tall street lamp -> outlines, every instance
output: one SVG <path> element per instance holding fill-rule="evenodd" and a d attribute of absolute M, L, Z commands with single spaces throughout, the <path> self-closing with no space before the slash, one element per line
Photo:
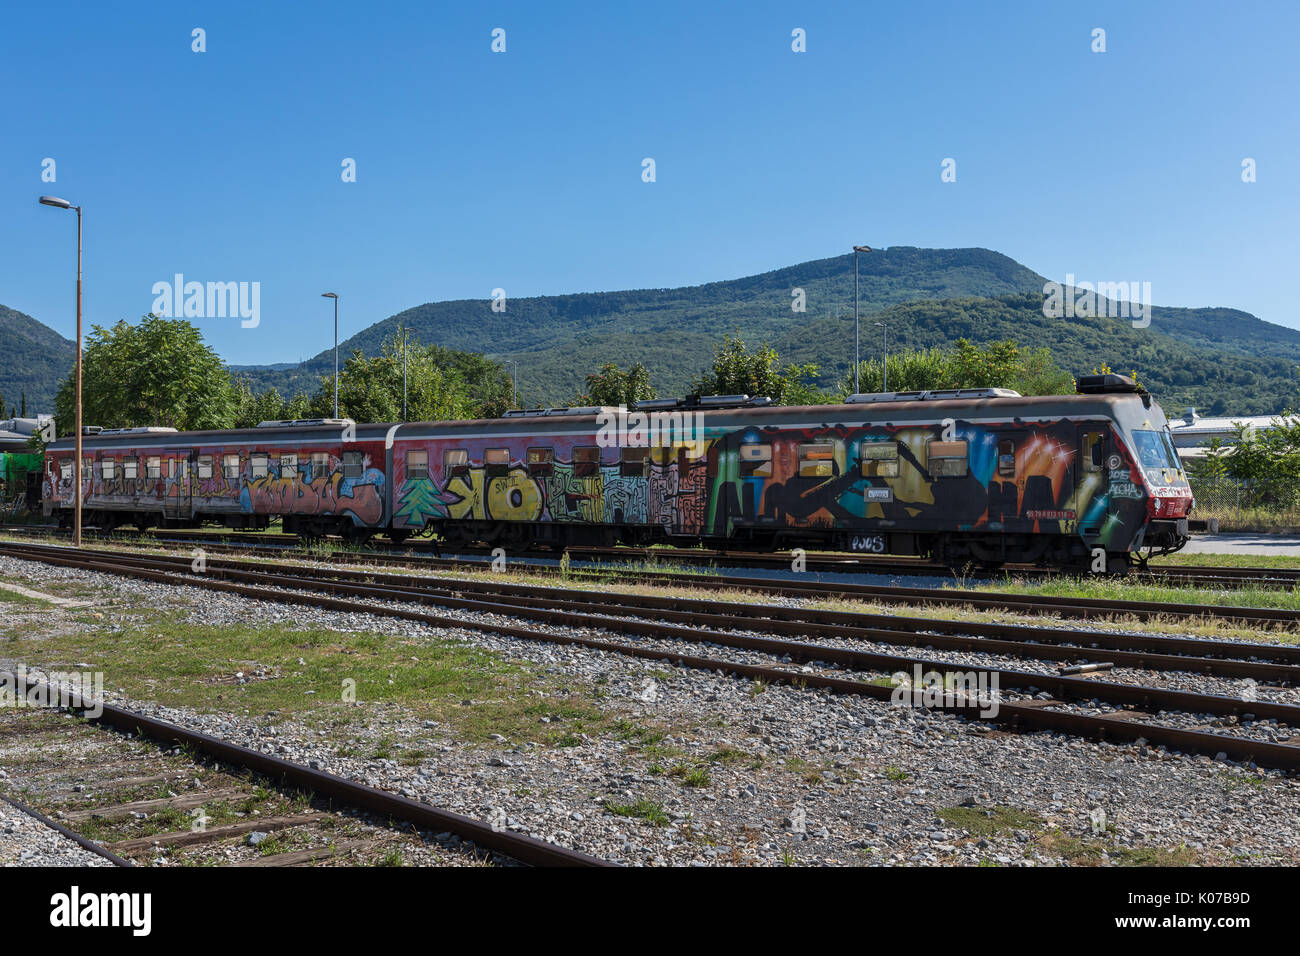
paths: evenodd
<path fill-rule="evenodd" d="M 875 325 L 883 329 L 884 343 L 884 356 L 882 364 L 882 391 L 887 393 L 887 367 L 888 349 L 887 326 L 886 322 L 876 322 Z"/>
<path fill-rule="evenodd" d="M 40 204 L 65 209 L 75 209 L 77 216 L 77 247 L 76 322 L 75 398 L 74 519 L 73 546 L 79 548 L 81 544 L 82 516 L 82 206 L 75 206 L 66 200 L 50 196 L 44 196 L 39 199 Z"/>
<path fill-rule="evenodd" d="M 517 394 L 517 375 L 519 362 L 513 360 L 506 360 L 512 367 L 512 407 L 518 407 Z"/>
<path fill-rule="evenodd" d="M 409 330 L 401 329 L 403 345 L 402 351 L 403 367 L 403 394 L 402 417 L 403 422 L 407 421 L 408 417 L 407 404 L 408 386 L 407 388 L 407 354 L 409 335 Z"/>
<path fill-rule="evenodd" d="M 859 323 L 858 300 L 858 254 L 872 251 L 871 247 L 854 245 L 853 249 L 854 257 L 854 311 L 855 333 L 854 370 L 854 392 L 858 393 L 860 389 L 859 384 Z"/>
<path fill-rule="evenodd" d="M 334 349 L 335 357 L 334 368 L 334 418 L 339 418 L 339 376 L 338 353 L 338 295 L 332 292 L 322 293 L 322 297 L 334 299 Z"/>

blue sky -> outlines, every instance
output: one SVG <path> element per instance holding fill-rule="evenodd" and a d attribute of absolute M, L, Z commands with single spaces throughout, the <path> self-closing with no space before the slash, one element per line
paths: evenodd
<path fill-rule="evenodd" d="M 512 296 L 684 285 L 746 275 L 847 251 L 852 244 L 995 248 L 1054 280 L 1150 281 L 1157 305 L 1237 306 L 1271 321 L 1300 328 L 1291 286 L 1299 257 L 1298 113 L 1300 6 L 1293 3 L 942 3 L 366 4 L 322 2 L 306 5 L 239 2 L 9 5 L 0 39 L 0 301 L 72 335 L 75 217 L 35 203 L 46 192 L 85 204 L 86 322 L 104 324 L 150 311 L 153 284 L 183 272 L 187 280 L 261 282 L 261 325 L 245 330 L 236 319 L 197 319 L 207 339 L 233 364 L 300 360 L 332 345 L 332 312 L 321 291 L 339 291 L 341 339 L 410 305 L 443 299 L 487 297 L 498 286 Z M 491 52 L 491 30 L 506 29 L 506 53 Z M 792 29 L 806 30 L 807 53 L 791 52 Z M 206 30 L 207 52 L 191 52 L 193 27 Z M 1244 157 L 1256 160 L 1258 182 L 1241 182 Z M 941 183 L 941 161 L 955 159 L 957 182 Z M 643 157 L 655 158 L 657 182 L 641 181 Z M 343 158 L 356 159 L 357 182 L 341 181 Z M 1090 51 L 1095 27 L 1106 29 L 1106 53 Z M 41 182 L 44 158 L 56 160 L 57 182 Z"/>

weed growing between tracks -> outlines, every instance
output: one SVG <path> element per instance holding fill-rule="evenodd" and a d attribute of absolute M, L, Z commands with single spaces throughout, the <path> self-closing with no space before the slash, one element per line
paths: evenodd
<path fill-rule="evenodd" d="M 1010 594 L 1182 604 L 1268 608 L 1300 610 L 1300 592 L 1289 588 L 1247 586 L 1217 589 L 1154 584 L 1145 582 L 1097 577 L 1065 577 L 1041 579 L 1025 579 L 1009 576 L 1005 579 L 979 581 L 976 590 Z M 961 590 L 947 586 L 944 590 Z"/>

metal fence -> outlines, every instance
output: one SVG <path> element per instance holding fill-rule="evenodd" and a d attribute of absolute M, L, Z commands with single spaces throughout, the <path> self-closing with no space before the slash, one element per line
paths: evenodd
<path fill-rule="evenodd" d="M 1273 494 L 1267 494 L 1246 482 L 1225 477 L 1215 481 L 1192 479 L 1191 485 L 1195 500 L 1194 517 L 1203 519 L 1218 518 L 1220 531 L 1279 531 L 1300 529 L 1300 500 L 1279 498 Z"/>

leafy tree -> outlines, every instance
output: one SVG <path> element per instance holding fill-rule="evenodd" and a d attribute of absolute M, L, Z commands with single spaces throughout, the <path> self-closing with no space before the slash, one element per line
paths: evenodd
<path fill-rule="evenodd" d="M 577 396 L 576 404 L 583 406 L 632 406 L 635 402 L 656 398 L 656 392 L 651 383 L 648 370 L 639 361 L 626 371 L 620 370 L 617 364 L 607 363 L 597 372 L 586 376 L 586 393 Z"/>
<path fill-rule="evenodd" d="M 310 398 L 306 394 L 300 393 L 287 400 L 282 397 L 276 388 L 270 388 L 255 394 L 247 378 L 240 377 L 235 380 L 237 395 L 234 428 L 252 428 L 263 421 L 304 419 L 312 415 Z"/>
<path fill-rule="evenodd" d="M 460 381 L 466 404 L 465 418 L 498 418 L 508 409 L 516 407 L 514 397 L 514 383 L 505 365 L 480 353 L 463 351 L 436 345 L 424 347 L 433 366 L 453 376 Z"/>
<path fill-rule="evenodd" d="M 934 348 L 901 350 L 890 354 L 888 360 L 888 390 L 893 391 L 915 391 L 963 388 L 1010 388 L 1027 395 L 1073 393 L 1075 389 L 1074 379 L 1055 364 L 1048 349 L 1042 348 L 1024 350 L 1011 339 L 977 347 L 964 338 L 958 340 L 951 349 Z M 874 358 L 860 365 L 860 390 L 866 393 L 884 391 L 884 377 L 881 362 Z M 852 373 L 840 381 L 839 396 L 847 396 L 853 389 Z"/>
<path fill-rule="evenodd" d="M 774 404 L 784 405 L 825 403 L 828 399 L 811 381 L 818 375 L 818 366 L 814 363 L 780 366 L 777 351 L 765 343 L 751 352 L 738 334 L 725 336 L 724 341 L 716 347 L 712 367 L 693 383 L 692 390 L 699 395 L 722 395 L 745 394 L 755 397 L 764 396 L 772 398 Z"/>
<path fill-rule="evenodd" d="M 1205 443 L 1203 457 L 1183 459 L 1189 478 L 1196 482 L 1217 486 L 1228 474 L 1227 448 L 1220 437 L 1214 436 Z"/>
<path fill-rule="evenodd" d="M 1257 430 L 1243 423 L 1235 423 L 1234 449 L 1226 456 L 1226 474 L 1230 477 L 1249 484 L 1262 504 L 1293 505 L 1300 497 L 1300 418 L 1293 414 L 1283 414 L 1268 430 Z"/>
<path fill-rule="evenodd" d="M 94 326 L 87 338 L 83 356 L 83 424 L 111 428 L 153 426 L 170 426 L 182 430 L 229 428 L 235 419 L 237 392 L 227 368 L 216 353 L 203 343 L 200 331 L 185 320 L 147 314 L 134 326 L 122 320 L 110 328 Z M 60 432 L 71 435 L 75 424 L 75 370 L 62 382 L 54 405 Z"/>
<path fill-rule="evenodd" d="M 498 390 L 479 382 L 473 387 L 462 374 L 474 374 L 491 377 L 492 370 L 500 370 L 501 366 L 482 357 L 408 342 L 406 358 L 407 394 L 407 421 L 436 421 L 498 416 L 508 405 L 508 393 L 503 399 Z M 383 344 L 381 356 L 369 357 L 356 349 L 340 371 L 339 414 L 361 422 L 393 422 L 402 420 L 403 366 L 401 335 L 395 334 Z M 322 376 L 320 389 L 311 399 L 312 415 L 323 417 L 333 415 L 333 375 Z"/>

